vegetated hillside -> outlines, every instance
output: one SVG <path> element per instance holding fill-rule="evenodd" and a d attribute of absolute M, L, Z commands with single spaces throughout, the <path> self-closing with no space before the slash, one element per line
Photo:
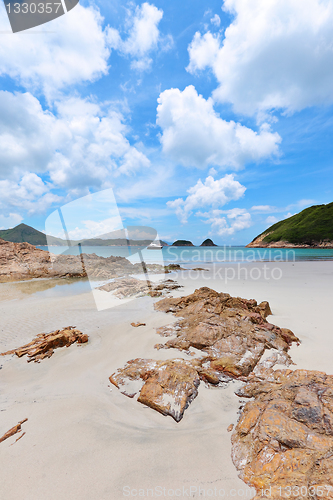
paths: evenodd
<path fill-rule="evenodd" d="M 25 224 L 22 223 L 17 226 L 11 229 L 4 230 L 0 230 L 0 237 L 6 241 L 18 243 L 26 242 L 33 245 L 46 246 L 48 243 L 54 245 L 67 245 L 66 241 L 56 237 L 48 236 L 48 237 L 43 233 Z"/>
<path fill-rule="evenodd" d="M 3 240 L 18 243 L 26 242 L 36 246 L 45 246 L 50 245 L 63 246 L 67 246 L 68 242 L 60 238 L 45 235 L 45 234 L 23 223 L 14 228 L 5 230 L 0 230 L 0 236 Z M 90 239 L 77 241 L 71 240 L 69 245 L 76 245 L 80 242 L 82 246 L 124 246 L 129 244 L 133 246 L 140 246 L 145 247 L 149 245 L 152 240 L 126 240 L 125 238 L 111 239 L 92 238 Z M 161 246 L 167 246 L 168 244 L 160 239 Z"/>
<path fill-rule="evenodd" d="M 132 246 L 138 246 L 145 247 L 151 244 L 154 240 L 128 240 L 124 238 L 110 239 L 93 238 L 89 239 L 80 241 L 82 246 L 127 246 L 128 244 Z M 162 246 L 168 246 L 168 244 L 162 240 L 158 240 Z M 76 243 L 78 242 L 73 242 Z"/>
<path fill-rule="evenodd" d="M 173 246 L 194 246 L 192 242 L 187 240 L 179 240 L 175 241 L 172 245 Z"/>
<path fill-rule="evenodd" d="M 253 240 L 248 246 L 270 246 L 277 242 L 295 245 L 320 246 L 333 246 L 333 203 L 325 205 L 318 205 L 307 208 L 301 212 L 287 219 L 281 221 L 271 226 Z"/>
<path fill-rule="evenodd" d="M 212 240 L 208 238 L 209 239 L 204 240 L 200 246 L 206 246 L 213 247 L 217 246 Z"/>

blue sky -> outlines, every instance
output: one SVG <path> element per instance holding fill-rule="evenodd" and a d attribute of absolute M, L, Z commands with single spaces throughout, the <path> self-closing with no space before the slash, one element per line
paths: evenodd
<path fill-rule="evenodd" d="M 49 215 L 59 208 L 90 193 L 112 189 L 124 225 L 152 226 L 167 241 L 183 238 L 199 243 L 208 236 L 220 244 L 246 244 L 270 225 L 311 205 L 332 202 L 333 104 L 333 0 L 253 0 L 122 2 L 82 2 L 69 13 L 46 25 L 12 35 L 4 6 L 0 7 L 0 217 L 0 228 L 13 227 L 22 221 L 43 231 Z M 97 221 L 85 211 L 72 233 L 72 237 L 92 237 L 114 229 L 107 207 Z"/>

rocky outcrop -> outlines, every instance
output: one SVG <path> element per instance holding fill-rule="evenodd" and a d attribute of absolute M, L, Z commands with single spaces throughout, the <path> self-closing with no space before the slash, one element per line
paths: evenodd
<path fill-rule="evenodd" d="M 21 421 L 9 430 L 1 437 L 0 438 L 0 443 L 13 436 L 18 433 L 22 431 L 22 424 L 29 420 L 26 417 L 25 419 Z M 22 437 L 25 435 L 25 432 L 24 432 L 17 438 L 15 442 L 16 442 Z"/>
<path fill-rule="evenodd" d="M 226 377 L 247 377 L 257 365 L 266 349 L 275 349 L 280 355 L 287 352 L 291 343 L 300 341 L 289 329 L 282 329 L 268 322 L 266 318 L 271 312 L 268 302 L 263 302 L 258 305 L 256 301 L 232 297 L 228 294 L 222 293 L 204 287 L 196 290 L 193 294 L 179 298 L 166 298 L 155 304 L 155 310 L 170 312 L 182 318 L 170 326 L 163 327 L 156 330 L 161 336 L 174 336 L 164 344 L 158 344 L 156 348 L 176 348 L 190 353 L 192 348 L 201 350 L 204 355 L 201 376 L 211 383 L 217 383 Z"/>
<path fill-rule="evenodd" d="M 169 279 L 157 284 L 150 281 L 139 280 L 134 278 L 122 278 L 106 284 L 96 289 L 108 292 L 113 292 L 114 295 L 119 298 L 138 297 L 149 295 L 153 297 L 158 297 L 165 293 L 168 293 L 173 290 L 183 287 L 173 280 Z"/>
<path fill-rule="evenodd" d="M 110 376 L 109 381 L 120 389 L 123 394 L 133 398 L 139 392 L 138 402 L 148 406 L 163 414 L 172 416 L 177 423 L 182 419 L 185 410 L 193 399 L 197 396 L 197 388 L 200 382 L 197 371 L 191 362 L 185 361 L 181 359 L 174 359 L 166 361 L 157 361 L 150 359 L 136 359 L 128 362 L 123 369 L 119 369 L 118 372 Z"/>
<path fill-rule="evenodd" d="M 15 354 L 19 357 L 26 355 L 28 356 L 28 362 L 34 361 L 37 362 L 45 358 L 49 358 L 54 354 L 54 349 L 66 346 L 67 348 L 74 343 L 84 343 L 88 342 L 88 335 L 84 334 L 80 331 L 71 326 L 69 327 L 46 334 L 42 333 L 38 335 L 28 344 L 16 349 L 2 353 L 0 355 L 3 356 L 11 354 Z"/>
<path fill-rule="evenodd" d="M 314 241 L 310 244 L 294 244 L 284 240 L 280 240 L 275 242 L 268 243 L 262 240 L 270 233 L 268 233 L 258 237 L 251 242 L 245 247 L 252 248 L 326 248 L 330 249 L 333 248 L 333 241 L 329 240 L 316 242 Z"/>
<path fill-rule="evenodd" d="M 14 243 L 5 241 L 0 239 L 0 282 L 27 279 L 35 278 L 72 277 L 88 277 L 94 279 L 110 279 L 134 273 L 139 274 L 143 273 L 145 265 L 141 264 L 133 264 L 125 258 L 121 257 L 113 256 L 105 258 L 92 254 L 83 254 L 79 256 L 65 255 L 55 255 L 43 250 L 38 249 L 34 246 L 27 243 Z M 145 267 L 151 272 L 164 272 L 163 266 L 152 264 Z"/>
<path fill-rule="evenodd" d="M 181 318 L 177 322 L 157 330 L 160 335 L 167 337 L 174 336 L 164 344 L 157 344 L 156 348 L 175 348 L 195 356 L 191 362 L 177 359 L 172 359 L 167 362 L 139 359 L 129 361 L 126 366 L 110 377 L 110 381 L 131 398 L 140 391 L 138 401 L 151 407 L 166 415 L 170 415 L 178 421 L 182 418 L 185 409 L 197 394 L 196 389 L 200 380 L 213 385 L 224 384 L 236 378 L 246 381 L 252 373 L 259 374 L 279 363 L 288 365 L 292 362 L 287 352 L 292 342 L 298 342 L 298 338 L 289 330 L 279 328 L 267 322 L 266 318 L 271 312 L 268 302 L 263 302 L 258 305 L 256 301 L 238 298 L 203 287 L 192 294 L 182 298 L 165 298 L 155 304 L 156 310 L 172 313 Z M 261 360 L 266 349 L 272 349 L 272 355 L 266 359 Z M 175 404 L 180 405 L 177 413 L 174 409 Z M 168 401 L 171 406 L 162 406 Z M 193 348 L 202 352 L 198 354 Z M 178 398 L 180 394 L 182 403 Z"/>
<path fill-rule="evenodd" d="M 237 393 L 241 397 L 254 398 L 254 400 L 246 404 L 232 436 L 232 459 L 243 481 L 257 490 L 257 498 L 279 499 L 292 497 L 308 499 L 319 498 L 331 499 L 333 495 L 333 377 L 321 372 L 301 370 L 266 370 L 264 377 L 255 377 Z"/>

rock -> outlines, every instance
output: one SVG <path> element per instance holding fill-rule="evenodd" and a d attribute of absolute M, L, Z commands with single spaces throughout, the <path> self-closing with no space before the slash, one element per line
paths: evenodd
<path fill-rule="evenodd" d="M 179 284 L 173 280 L 168 279 L 158 284 L 156 284 L 148 280 L 140 280 L 133 278 L 120 278 L 97 288 L 99 290 L 109 292 L 113 292 L 115 296 L 119 298 L 138 297 L 149 295 L 153 297 L 158 297 L 163 295 L 163 293 L 167 293 L 172 290 L 182 288 Z"/>
<path fill-rule="evenodd" d="M 227 429 L 228 432 L 231 432 L 233 430 L 234 426 L 234 424 L 230 424 Z"/>
<path fill-rule="evenodd" d="M 228 294 L 220 293 L 205 287 L 185 297 L 163 299 L 154 304 L 156 310 L 171 312 L 181 318 L 175 323 L 157 329 L 157 333 L 165 337 L 173 337 L 164 344 L 156 344 L 155 349 L 174 348 L 185 351 L 195 357 L 191 362 L 175 359 L 164 361 L 137 359 L 128 361 L 127 365 L 109 378 L 125 395 L 132 397 L 140 391 L 138 401 L 147 405 L 162 413 L 171 415 L 178 421 L 191 400 L 197 395 L 197 388 L 200 380 L 212 385 L 225 384 L 235 378 L 250 382 L 247 397 L 252 397 L 252 393 L 258 391 L 257 384 L 252 381 L 272 371 L 272 367 L 277 363 L 291 364 L 292 362 L 287 352 L 291 343 L 298 340 L 290 330 L 284 332 L 279 328 L 267 322 L 266 316 L 271 312 L 267 301 L 258 305 L 256 301 L 232 297 Z M 258 413 L 254 409 L 246 425 L 251 429 L 253 418 Z M 269 357 L 261 360 L 266 349 L 274 349 L 273 354 Z M 191 352 L 189 348 L 194 348 L 202 352 Z M 298 417 L 303 420 L 307 417 L 303 414 Z M 271 390 L 270 382 L 267 391 Z"/>
<path fill-rule="evenodd" d="M 263 302 L 258 305 L 256 301 L 232 297 L 228 294 L 222 293 L 204 287 L 196 290 L 193 294 L 179 298 L 165 298 L 155 304 L 155 310 L 170 312 L 182 318 L 171 326 L 171 332 L 176 336 L 164 343 L 164 348 L 175 348 L 189 352 L 190 347 L 201 350 L 209 364 L 201 373 L 204 381 L 215 380 L 222 374 L 236 378 L 241 377 L 247 377 L 254 369 L 259 362 L 266 349 L 276 349 L 280 355 L 271 360 L 270 367 L 279 362 L 289 362 L 287 355 L 282 357 L 282 353 L 286 353 L 292 343 L 300 340 L 289 330 L 280 328 L 267 322 L 266 317 L 272 314 L 268 302 Z M 158 333 L 165 336 L 170 336 L 170 326 L 158 329 Z"/>
<path fill-rule="evenodd" d="M 135 327 L 146 326 L 146 323 L 139 322 L 135 323 L 133 322 L 132 321 L 131 326 Z"/>
<path fill-rule="evenodd" d="M 329 498 L 333 491 L 333 436 L 331 407 L 333 391 L 333 377 L 320 372 L 301 370 L 280 370 L 272 371 L 268 370 L 264 379 L 256 377 L 237 394 L 256 398 L 244 406 L 241 416 L 232 436 L 232 455 L 233 461 L 240 474 L 241 479 L 257 490 L 257 499 L 262 498 L 264 489 L 270 493 L 265 496 L 275 499 L 288 497 L 288 492 L 303 489 L 303 494 L 298 498 Z M 324 487 L 324 494 L 319 494 L 318 485 Z M 313 486 L 313 494 L 308 493 Z"/>
<path fill-rule="evenodd" d="M 182 419 L 185 410 L 193 399 L 197 396 L 197 388 L 200 382 L 197 371 L 190 362 L 185 361 L 181 359 L 173 359 L 166 361 L 156 361 L 149 359 L 137 359 L 129 361 L 123 369 L 119 369 L 117 373 L 110 376 L 109 380 L 121 390 L 127 396 L 132 397 L 139 392 L 138 401 L 156 410 L 164 415 L 171 415 L 177 423 Z"/>
<path fill-rule="evenodd" d="M 133 274 L 140 274 L 144 272 L 144 268 L 151 272 L 158 273 L 164 272 L 164 267 L 157 264 L 133 264 L 128 260 L 122 257 L 113 256 L 105 258 L 92 254 L 83 254 L 78 256 L 68 255 L 55 255 L 43 250 L 38 249 L 34 246 L 27 243 L 14 243 L 5 241 L 0 238 L 0 282 L 18 280 L 37 278 L 70 277 L 88 277 L 92 279 L 110 279 Z"/>
<path fill-rule="evenodd" d="M 15 354 L 19 357 L 26 355 L 29 357 L 28 362 L 34 361 L 38 362 L 43 359 L 51 357 L 54 353 L 54 349 L 66 346 L 67 347 L 76 342 L 79 343 L 84 343 L 88 342 L 88 335 L 84 334 L 73 327 L 70 326 L 62 330 L 58 330 L 47 334 L 43 333 L 38 335 L 28 344 L 16 349 L 0 354 L 2 356 L 11 354 Z"/>
<path fill-rule="evenodd" d="M 13 427 L 8 431 L 1 437 L 0 438 L 0 443 L 4 441 L 10 437 L 21 431 L 21 425 L 27 421 L 28 419 L 29 418 L 25 418 L 25 419 L 21 421 L 16 425 Z M 24 433 L 20 436 L 21 437 L 26 433 Z M 19 438 L 16 440 L 17 442 Z"/>

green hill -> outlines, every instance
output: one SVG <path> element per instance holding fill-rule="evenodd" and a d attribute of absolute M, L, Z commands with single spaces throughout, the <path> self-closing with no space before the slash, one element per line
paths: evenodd
<path fill-rule="evenodd" d="M 192 242 L 187 240 L 179 240 L 175 241 L 172 245 L 173 246 L 194 246 Z"/>
<path fill-rule="evenodd" d="M 217 246 L 211 239 L 207 239 L 205 240 L 204 240 L 200 246 L 205 246 L 212 247 Z"/>
<path fill-rule="evenodd" d="M 64 240 L 50 236 L 48 241 L 47 240 L 47 236 L 43 233 L 25 224 L 22 223 L 17 226 L 11 229 L 4 230 L 0 230 L 0 236 L 3 240 L 18 243 L 26 242 L 34 245 L 47 246 L 48 242 L 54 245 L 67 245 L 67 242 Z"/>
<path fill-rule="evenodd" d="M 277 242 L 283 242 L 295 245 L 325 246 L 325 242 L 333 247 L 333 203 L 325 205 L 318 205 L 307 208 L 299 213 L 287 219 L 281 221 L 271 226 L 253 240 L 248 246 L 268 246 Z"/>
<path fill-rule="evenodd" d="M 46 246 L 49 244 L 59 246 L 67 246 L 67 241 L 60 238 L 45 235 L 45 234 L 23 223 L 11 229 L 0 230 L 0 236 L 3 240 L 18 243 L 26 242 L 36 246 Z M 80 242 L 82 246 L 125 246 L 129 244 L 133 246 L 138 246 L 147 247 L 151 242 L 151 240 L 129 240 L 129 243 L 125 238 L 111 239 L 92 238 L 90 239 L 70 242 L 71 245 L 76 245 Z M 161 240 L 160 242 L 162 246 L 167 246 L 167 243 Z"/>

